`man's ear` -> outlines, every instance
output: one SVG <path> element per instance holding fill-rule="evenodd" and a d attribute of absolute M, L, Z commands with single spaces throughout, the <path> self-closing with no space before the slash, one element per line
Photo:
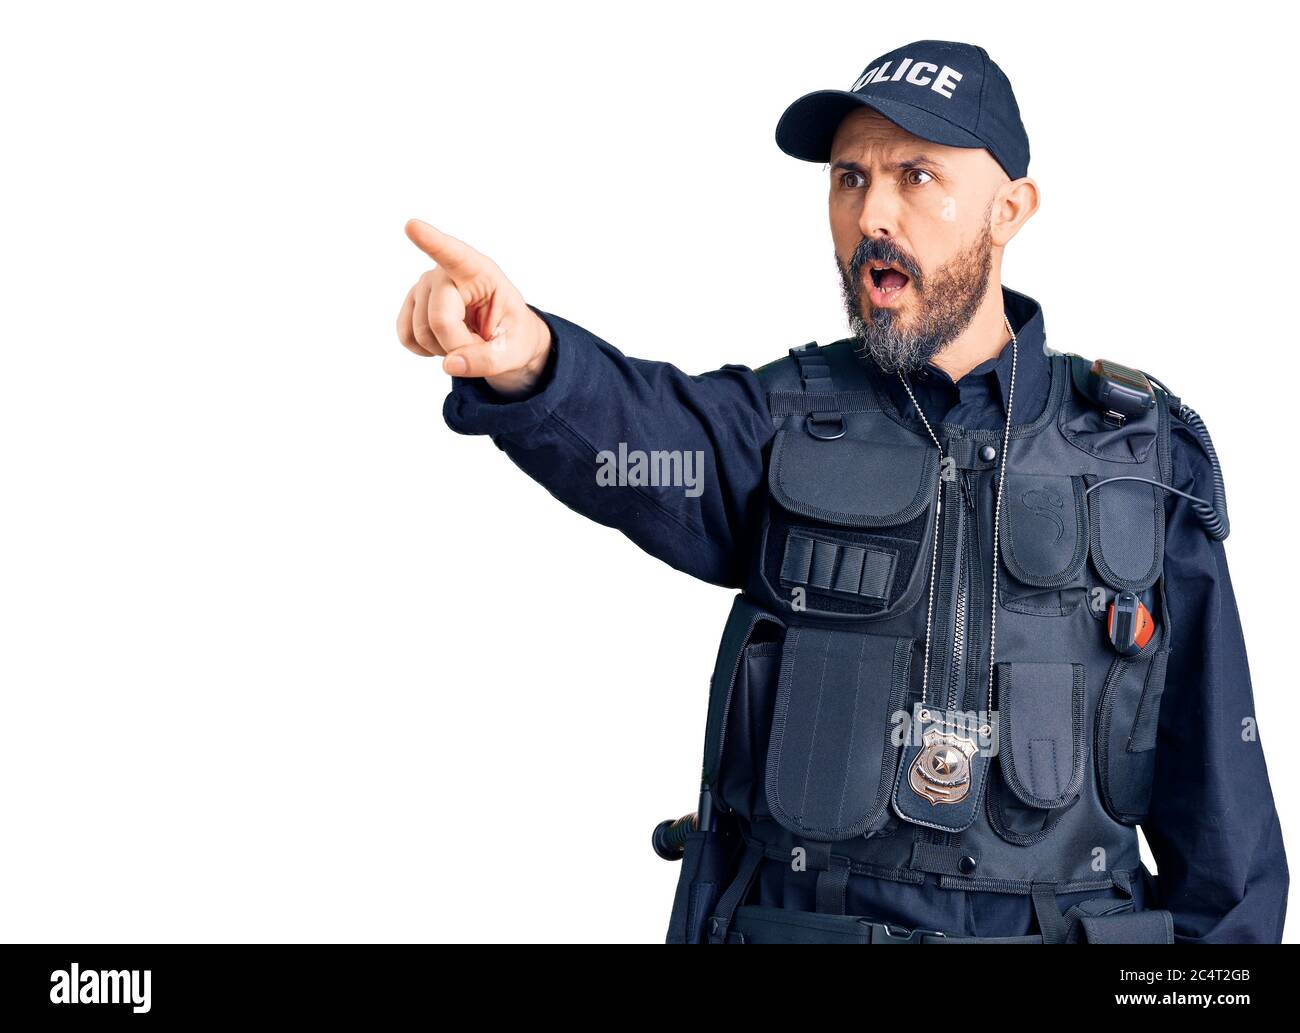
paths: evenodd
<path fill-rule="evenodd" d="M 1027 220 L 1032 216 L 1039 206 L 1039 192 L 1036 182 L 1027 176 L 1004 183 L 998 190 L 993 200 L 990 222 L 990 231 L 995 245 L 1003 246 L 1012 239 Z"/>

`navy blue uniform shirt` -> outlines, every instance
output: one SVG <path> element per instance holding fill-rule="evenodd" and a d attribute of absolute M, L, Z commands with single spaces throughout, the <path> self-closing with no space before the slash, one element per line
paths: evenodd
<path fill-rule="evenodd" d="M 621 531 L 646 551 L 686 573 L 722 586 L 741 589 L 751 555 L 750 522 L 765 491 L 767 447 L 775 431 L 763 388 L 750 368 L 736 364 L 691 376 L 667 363 L 630 358 L 582 327 L 534 307 L 554 335 L 551 357 L 535 392 L 520 400 L 504 400 L 479 379 L 455 378 L 443 412 L 449 426 L 462 434 L 487 434 L 513 461 L 564 503 L 587 517 Z M 1151 812 L 1142 827 L 1157 863 L 1158 877 L 1144 905 L 1171 910 L 1178 942 L 1280 942 L 1285 912 L 1289 872 L 1260 742 L 1243 736 L 1243 721 L 1255 717 L 1246 650 L 1223 547 L 1208 537 L 1186 501 L 1168 493 L 1164 573 L 1174 633 L 1160 718 Z M 975 429 L 1001 429 L 1010 385 L 1011 346 L 954 382 L 933 364 L 910 376 L 914 392 L 931 424 L 947 421 Z M 597 452 L 617 449 L 621 441 L 631 449 L 703 453 L 703 492 L 693 498 L 678 487 L 599 486 L 594 475 Z M 1019 339 L 1013 422 L 1031 423 L 1046 405 L 1050 377 L 1042 312 L 1036 300 L 1003 288 L 1005 309 Z M 901 915 L 930 928 L 950 926 L 952 890 L 941 903 L 932 888 L 893 884 L 879 887 L 879 920 Z M 1189 429 L 1174 419 L 1172 441 L 1174 487 L 1207 498 L 1211 496 L 1210 464 Z M 984 928 L 1022 929 L 1030 919 L 1025 900 L 997 894 L 968 894 Z M 898 378 L 865 364 L 868 374 L 905 417 L 915 411 Z"/>

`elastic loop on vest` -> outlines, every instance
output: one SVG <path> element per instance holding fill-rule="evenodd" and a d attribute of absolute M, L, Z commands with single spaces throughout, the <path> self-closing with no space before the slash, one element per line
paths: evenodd
<path fill-rule="evenodd" d="M 1067 924 L 1056 900 L 1056 883 L 1033 883 L 1031 887 L 1031 898 L 1044 943 L 1066 943 Z"/>
<path fill-rule="evenodd" d="M 887 600 L 893 582 L 896 554 L 883 549 L 829 542 L 790 531 L 788 535 L 780 569 L 781 584 L 875 600 Z"/>
<path fill-rule="evenodd" d="M 850 870 L 850 861 L 846 858 L 834 856 L 829 859 L 829 865 L 827 869 L 819 873 L 816 885 L 816 908 L 818 913 L 840 915 L 846 914 L 846 899 Z"/>

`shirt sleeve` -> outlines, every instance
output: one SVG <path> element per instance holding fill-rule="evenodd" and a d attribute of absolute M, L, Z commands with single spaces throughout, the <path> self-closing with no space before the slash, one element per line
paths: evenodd
<path fill-rule="evenodd" d="M 680 570 L 711 583 L 739 589 L 743 583 L 753 518 L 765 471 L 764 453 L 773 434 L 773 424 L 758 377 L 747 367 L 732 364 L 702 375 L 689 375 L 667 363 L 630 358 L 579 325 L 529 305 L 552 330 L 552 351 L 534 393 L 517 400 L 504 399 L 478 378 L 456 378 L 442 410 L 447 424 L 461 434 L 487 434 L 517 465 L 563 503 L 592 520 L 619 530 L 644 550 Z"/>
<path fill-rule="evenodd" d="M 1223 544 L 1209 539 L 1187 501 L 1170 494 L 1165 566 L 1166 594 L 1173 636 L 1160 712 L 1151 809 L 1143 828 L 1157 863 L 1157 905 L 1172 912 L 1177 942 L 1232 943 L 1281 942 L 1289 880 L 1283 842 L 1256 721 L 1247 654 Z M 1208 500 L 1212 493 L 1211 466 L 1189 430 L 1176 420 L 1173 440 L 1174 486 Z"/>

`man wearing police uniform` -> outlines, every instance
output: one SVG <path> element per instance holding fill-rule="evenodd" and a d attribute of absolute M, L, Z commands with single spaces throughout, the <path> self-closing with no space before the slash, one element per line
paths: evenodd
<path fill-rule="evenodd" d="M 829 217 L 852 336 L 824 347 L 808 344 L 755 371 L 739 365 L 692 377 L 665 363 L 628 358 L 578 325 L 529 305 L 490 259 L 426 224 L 412 220 L 407 235 L 437 263 L 409 292 L 397 320 L 400 340 L 416 354 L 439 355 L 454 381 L 443 415 L 456 432 L 487 435 L 562 501 L 688 574 L 738 590 L 712 679 L 698 812 L 655 829 L 655 849 L 684 863 L 667 939 L 671 943 L 1278 942 L 1289 876 L 1254 715 L 1247 659 L 1222 544 L 1228 529 L 1222 479 L 1209 435 L 1197 414 L 1155 378 L 1116 363 L 1047 351 L 1041 306 L 999 283 L 1003 250 L 1039 205 L 1026 136 L 1008 79 L 981 47 L 921 40 L 874 60 L 848 90 L 815 91 L 792 104 L 777 124 L 778 146 L 799 159 L 830 163 Z M 650 454 L 703 454 L 703 491 L 688 492 L 645 477 L 598 478 L 599 457 L 622 447 Z M 1139 823 L 1159 865 L 1153 878 L 1138 859 Z"/>

